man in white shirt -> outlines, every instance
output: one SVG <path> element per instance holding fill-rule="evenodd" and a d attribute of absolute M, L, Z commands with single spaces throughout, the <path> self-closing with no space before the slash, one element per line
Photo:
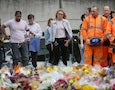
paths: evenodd
<path fill-rule="evenodd" d="M 21 61 L 23 65 L 23 66 L 27 66 L 28 64 L 29 58 L 28 54 L 28 50 L 27 43 L 26 44 L 25 40 L 26 42 L 25 33 L 27 29 L 27 25 L 26 21 L 22 20 L 21 18 L 22 14 L 21 11 L 16 11 L 15 14 L 15 18 L 10 20 L 6 22 L 2 25 L 2 30 L 5 30 L 6 27 L 9 27 L 10 31 L 10 38 L 11 46 L 13 54 L 13 66 L 18 65 L 18 61 L 19 63 Z"/>

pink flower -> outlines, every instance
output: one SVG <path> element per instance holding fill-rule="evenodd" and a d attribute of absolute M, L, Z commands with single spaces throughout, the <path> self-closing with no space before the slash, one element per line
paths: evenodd
<path fill-rule="evenodd" d="M 111 79 L 110 82 L 111 87 L 112 86 L 115 85 L 115 79 Z"/>

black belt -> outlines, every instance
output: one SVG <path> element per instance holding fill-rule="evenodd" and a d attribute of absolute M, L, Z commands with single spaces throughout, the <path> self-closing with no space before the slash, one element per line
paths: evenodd
<path fill-rule="evenodd" d="M 55 40 L 65 40 L 67 38 L 55 38 Z"/>

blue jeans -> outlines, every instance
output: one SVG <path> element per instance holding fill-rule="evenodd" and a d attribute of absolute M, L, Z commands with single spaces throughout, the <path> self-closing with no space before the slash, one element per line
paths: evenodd
<path fill-rule="evenodd" d="M 24 43 L 11 43 L 11 46 L 13 54 L 13 66 L 18 65 L 18 62 L 21 62 L 23 66 L 27 66 L 29 61 L 29 57 L 28 46 L 26 42 L 22 42 Z"/>

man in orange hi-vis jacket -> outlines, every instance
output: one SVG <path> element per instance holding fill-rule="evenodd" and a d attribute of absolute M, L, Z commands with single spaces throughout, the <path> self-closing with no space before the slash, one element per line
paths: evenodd
<path fill-rule="evenodd" d="M 102 16 L 99 15 L 99 10 L 98 8 L 94 6 L 93 8 L 92 6 L 92 15 L 89 15 L 91 16 L 85 18 L 82 25 L 81 32 L 82 35 L 85 42 L 85 46 L 84 57 L 84 63 L 89 65 L 93 65 L 100 64 L 100 66 L 102 61 L 103 63 L 103 58 L 102 60 L 103 54 L 103 44 L 102 44 L 105 37 L 104 34 L 106 27 L 107 23 L 107 19 Z"/>
<path fill-rule="evenodd" d="M 110 41 L 110 48 L 109 52 L 111 52 L 112 56 L 111 61 L 111 65 L 114 65 L 115 63 L 115 16 L 114 16 L 111 21 L 112 22 L 108 22 L 105 34 Z"/>

